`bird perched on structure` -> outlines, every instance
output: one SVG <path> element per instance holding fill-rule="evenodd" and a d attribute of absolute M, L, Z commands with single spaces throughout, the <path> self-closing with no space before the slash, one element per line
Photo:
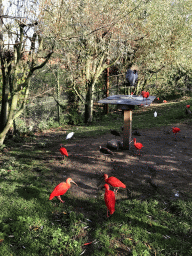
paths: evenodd
<path fill-rule="evenodd" d="M 136 138 L 134 138 L 133 141 L 134 141 L 134 145 L 137 150 L 139 150 L 139 154 L 140 154 L 140 150 L 143 146 L 144 147 L 142 143 L 136 143 Z"/>
<path fill-rule="evenodd" d="M 66 155 L 68 158 L 68 153 L 66 147 L 65 149 L 61 143 L 60 146 L 60 150 L 59 150 L 62 155 L 63 160 L 64 160 Z"/>
<path fill-rule="evenodd" d="M 107 217 L 109 217 L 108 212 L 109 211 L 111 215 L 115 212 L 115 195 L 113 191 L 109 190 L 109 185 L 107 184 L 104 185 L 105 189 L 105 192 L 104 197 L 105 203 L 107 207 Z"/>
<path fill-rule="evenodd" d="M 67 178 L 66 181 L 67 182 L 62 182 L 55 187 L 53 191 L 50 195 L 49 200 L 51 200 L 56 196 L 63 204 L 64 202 L 61 198 L 60 196 L 66 193 L 67 191 L 71 186 L 70 182 L 71 184 L 71 182 L 77 185 L 71 178 Z"/>
<path fill-rule="evenodd" d="M 120 180 L 115 177 L 112 176 L 110 177 L 109 178 L 107 174 L 104 174 L 104 176 L 105 182 L 112 186 L 117 188 L 115 191 L 116 194 L 120 187 L 121 188 L 126 188 L 126 185 L 120 181 Z"/>
<path fill-rule="evenodd" d="M 176 138 L 176 134 L 180 131 L 180 128 L 176 127 L 172 127 L 172 131 L 175 135 L 175 139 Z"/>
<path fill-rule="evenodd" d="M 143 97 L 143 101 L 145 97 L 146 99 L 146 105 L 147 103 L 147 99 L 149 96 L 149 92 L 145 91 L 142 91 L 141 94 Z"/>
<path fill-rule="evenodd" d="M 113 152 L 107 148 L 103 147 L 100 146 L 100 152 L 104 154 L 105 155 L 105 159 L 106 161 L 106 157 L 110 155 L 113 155 Z"/>
<path fill-rule="evenodd" d="M 134 70 L 128 69 L 126 73 L 126 79 L 128 83 L 129 81 L 130 86 L 135 86 L 136 83 L 138 79 L 138 74 L 137 70 Z"/>
<path fill-rule="evenodd" d="M 74 133 L 75 132 L 73 132 L 69 133 L 66 137 L 66 140 L 71 139 L 73 137 Z"/>
<path fill-rule="evenodd" d="M 119 132 L 115 130 L 110 129 L 111 134 L 114 135 L 115 135 L 115 139 L 117 135 L 118 136 L 121 136 Z"/>

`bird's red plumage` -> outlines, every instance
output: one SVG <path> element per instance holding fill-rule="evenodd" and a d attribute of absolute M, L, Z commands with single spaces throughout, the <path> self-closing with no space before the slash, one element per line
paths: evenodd
<path fill-rule="evenodd" d="M 70 187 L 71 187 L 70 183 L 64 182 L 62 182 L 56 186 L 53 191 L 50 195 L 49 200 L 52 200 L 55 196 L 59 196 L 65 194 Z"/>
<path fill-rule="evenodd" d="M 115 177 L 112 176 L 108 178 L 108 175 L 106 174 L 104 174 L 105 182 L 109 184 L 114 187 L 117 187 L 126 188 L 126 185 L 120 181 L 120 180 Z"/>
<path fill-rule="evenodd" d="M 142 90 L 141 94 L 143 97 L 144 98 L 148 98 L 149 96 L 149 92 L 143 91 Z"/>
<path fill-rule="evenodd" d="M 172 127 L 172 132 L 176 134 L 177 133 L 180 131 L 180 128 L 176 127 Z"/>
<path fill-rule="evenodd" d="M 107 184 L 104 185 L 105 189 L 105 192 L 104 197 L 105 203 L 111 215 L 112 214 L 115 212 L 115 195 L 113 191 L 109 190 L 109 185 Z"/>
<path fill-rule="evenodd" d="M 132 139 L 134 140 L 134 144 L 135 148 L 140 150 L 143 146 L 144 147 L 142 143 L 136 143 L 136 138 Z"/>
<path fill-rule="evenodd" d="M 60 153 L 64 156 L 68 156 L 68 152 L 67 152 L 66 148 L 62 147 L 60 149 Z"/>

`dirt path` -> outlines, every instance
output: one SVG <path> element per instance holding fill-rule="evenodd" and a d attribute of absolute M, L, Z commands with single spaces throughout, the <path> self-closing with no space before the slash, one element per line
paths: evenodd
<path fill-rule="evenodd" d="M 141 152 L 141 156 L 135 155 L 136 151 L 132 143 L 131 150 L 121 150 L 114 152 L 114 156 L 110 159 L 108 158 L 105 162 L 105 157 L 99 152 L 99 146 L 106 146 L 107 141 L 114 139 L 114 135 L 109 134 L 95 138 L 88 138 L 76 139 L 75 136 L 65 144 L 69 154 L 69 158 L 63 163 L 60 156 L 59 147 L 60 143 L 64 142 L 65 134 L 61 131 L 47 133 L 47 136 L 39 136 L 40 142 L 49 140 L 49 148 L 52 152 L 52 156 L 51 161 L 45 158 L 44 163 L 51 168 L 55 178 L 53 182 L 55 184 L 64 180 L 69 176 L 77 183 L 79 187 L 72 186 L 70 193 L 81 198 L 97 197 L 98 193 L 97 185 L 102 173 L 106 173 L 110 176 L 115 176 L 127 185 L 132 195 L 143 200 L 156 194 L 160 196 L 164 194 L 170 199 L 185 198 L 187 192 L 192 191 L 192 127 L 186 124 L 176 124 L 181 130 L 178 134 L 176 140 L 172 130 L 169 134 L 171 127 L 166 127 L 140 130 L 141 136 L 135 136 L 138 142 L 141 142 L 144 146 Z M 126 191 L 121 190 L 119 194 L 120 198 L 128 196 Z"/>

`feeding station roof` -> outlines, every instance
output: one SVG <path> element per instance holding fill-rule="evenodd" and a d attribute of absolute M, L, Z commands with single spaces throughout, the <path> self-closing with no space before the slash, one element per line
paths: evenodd
<path fill-rule="evenodd" d="M 130 95 L 113 95 L 99 101 L 97 102 L 100 103 L 106 104 L 119 105 L 120 110 L 121 109 L 124 110 L 124 122 L 123 141 L 123 147 L 124 149 L 128 149 L 130 148 L 130 144 L 132 140 L 132 111 L 135 107 L 135 105 L 150 105 L 156 97 L 157 96 L 150 96 L 146 99 L 142 99 L 144 98 L 142 96 Z"/>

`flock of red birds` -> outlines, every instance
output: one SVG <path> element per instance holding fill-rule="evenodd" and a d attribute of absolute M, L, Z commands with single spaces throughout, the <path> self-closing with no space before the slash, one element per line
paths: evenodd
<path fill-rule="evenodd" d="M 126 188 L 126 185 L 121 182 L 120 180 L 115 177 L 108 177 L 108 175 L 106 174 L 104 174 L 104 178 L 106 183 L 109 183 L 104 185 L 105 189 L 104 199 L 107 207 L 107 217 L 109 217 L 108 210 L 110 213 L 111 216 L 115 211 L 115 194 L 117 194 L 118 189 L 121 188 Z M 62 182 L 56 186 L 50 195 L 49 200 L 51 200 L 55 197 L 57 197 L 61 203 L 63 203 L 66 202 L 61 199 L 61 195 L 64 195 L 68 190 L 71 186 L 71 183 L 73 183 L 77 185 L 71 178 L 67 178 L 66 181 L 67 182 Z M 59 150 L 64 161 L 66 155 L 68 158 L 68 153 L 66 147 L 65 149 L 61 143 L 60 146 L 60 150 Z M 109 154 L 109 149 L 106 150 L 108 150 L 107 152 L 104 150 L 105 148 L 100 147 L 100 151 L 105 154 Z M 109 185 L 110 185 L 116 188 L 115 192 L 109 189 Z"/>
<path fill-rule="evenodd" d="M 126 188 L 126 185 L 123 183 L 118 179 L 117 178 L 112 176 L 110 177 L 109 178 L 107 174 L 104 174 L 104 179 L 106 183 L 104 186 L 105 188 L 104 200 L 107 207 L 107 217 L 109 217 L 108 210 L 111 216 L 115 211 L 115 195 L 116 195 L 119 188 Z M 61 203 L 65 202 L 61 199 L 61 195 L 64 195 L 71 186 L 71 182 L 77 185 L 78 186 L 71 178 L 66 178 L 66 182 L 62 182 L 56 186 L 50 195 L 49 200 L 52 200 L 55 196 L 59 199 Z M 60 152 L 64 160 L 66 155 L 67 157 L 68 155 L 68 151 L 67 153 L 66 147 L 65 149 L 61 143 L 60 148 Z M 141 150 L 143 146 L 144 147 L 142 143 L 140 143 L 136 142 L 136 137 L 132 140 L 134 141 L 134 145 L 137 150 L 139 150 L 139 155 Z M 113 153 L 109 149 L 100 147 L 100 151 L 105 154 Z M 176 135 L 180 130 L 180 128 L 176 127 L 172 127 L 172 132 Z M 149 93 L 143 91 L 141 95 L 145 98 L 149 97 Z M 109 185 L 117 189 L 113 191 L 109 189 Z M 119 136 L 120 135 L 115 133 L 112 129 L 113 134 L 117 136 Z M 190 105 L 186 105 L 186 108 L 190 108 Z"/>
<path fill-rule="evenodd" d="M 126 188 L 126 185 L 120 181 L 120 180 L 115 177 L 112 176 L 110 177 L 109 178 L 107 174 L 104 174 L 104 177 L 106 183 L 108 183 L 104 185 L 105 189 L 104 199 L 107 207 L 107 217 L 109 217 L 108 210 L 111 216 L 115 211 L 115 193 L 116 195 L 119 188 Z M 66 181 L 67 182 L 62 182 L 56 186 L 50 195 L 49 200 L 51 200 L 55 197 L 56 197 L 61 201 L 59 202 L 63 203 L 66 202 L 61 199 L 61 195 L 64 195 L 68 190 L 71 186 L 71 182 L 77 185 L 78 186 L 71 178 L 67 178 Z M 114 187 L 118 189 L 116 190 L 113 191 L 109 189 L 109 185 L 113 186 Z"/>

